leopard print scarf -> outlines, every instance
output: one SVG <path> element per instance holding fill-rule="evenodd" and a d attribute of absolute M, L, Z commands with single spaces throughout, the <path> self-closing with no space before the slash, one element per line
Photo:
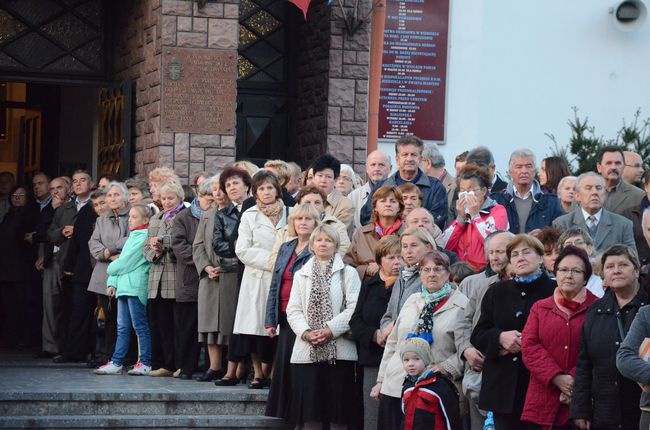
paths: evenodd
<path fill-rule="evenodd" d="M 312 269 L 312 285 L 307 308 L 307 322 L 312 330 L 322 329 L 326 327 L 325 323 L 333 318 L 333 312 L 330 294 L 334 257 L 333 256 L 323 268 L 319 261 L 314 258 Z M 322 345 L 310 345 L 310 359 L 313 363 L 324 362 L 334 364 L 336 359 L 336 341 L 332 339 Z"/>

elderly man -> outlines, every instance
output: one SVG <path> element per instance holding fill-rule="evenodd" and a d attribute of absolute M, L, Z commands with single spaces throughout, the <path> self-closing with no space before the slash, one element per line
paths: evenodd
<path fill-rule="evenodd" d="M 376 189 L 383 185 L 390 185 L 399 186 L 407 182 L 412 183 L 418 187 L 423 195 L 423 207 L 430 211 L 434 218 L 434 222 L 443 230 L 448 216 L 447 212 L 448 206 L 445 188 L 439 180 L 428 176 L 419 168 L 424 144 L 421 139 L 413 135 L 405 135 L 398 139 L 395 145 L 397 167 L 398 171 L 383 181 L 378 182 L 373 188 L 366 204 L 361 211 L 361 224 L 365 226 L 370 220 L 372 195 Z"/>
<path fill-rule="evenodd" d="M 627 183 L 640 187 L 644 171 L 644 165 L 643 161 L 641 157 L 638 153 L 631 151 L 623 151 L 624 159 L 624 166 L 622 175 L 622 179 Z"/>
<path fill-rule="evenodd" d="M 506 208 L 511 232 L 516 233 L 528 233 L 549 226 L 559 216 L 564 214 L 557 197 L 553 194 L 543 194 L 539 183 L 535 180 L 536 168 L 536 158 L 532 151 L 525 148 L 512 152 L 509 162 L 509 173 L 512 180 L 504 191 L 499 193 L 494 192 L 489 196 Z"/>
<path fill-rule="evenodd" d="M 611 212 L 603 208 L 605 200 L 605 180 L 595 172 L 587 172 L 579 176 L 576 183 L 576 199 L 578 206 L 573 211 L 554 220 L 553 225 L 565 230 L 574 227 L 579 227 L 588 232 L 593 239 L 594 252 L 598 254 L 615 244 L 624 244 L 637 251 L 634 239 L 632 222 L 624 217 Z"/>
<path fill-rule="evenodd" d="M 605 183 L 606 198 L 604 206 L 605 209 L 620 215 L 627 209 L 638 206 L 645 195 L 644 191 L 634 186 L 629 184 L 623 180 L 624 156 L 623 152 L 620 147 L 614 146 L 607 146 L 602 148 L 599 154 L 599 160 L 597 164 L 597 170 L 604 179 Z"/>
<path fill-rule="evenodd" d="M 353 190 L 348 196 L 355 208 L 354 223 L 355 229 L 361 227 L 360 216 L 361 210 L 366 203 L 373 187 L 377 183 L 386 179 L 390 173 L 392 167 L 390 159 L 388 155 L 378 150 L 376 150 L 367 155 L 366 174 L 367 182 L 362 186 Z"/>
<path fill-rule="evenodd" d="M 446 190 L 447 194 L 448 207 L 450 207 L 456 187 L 456 179 L 445 169 L 445 160 L 438 148 L 437 144 L 430 142 L 425 142 L 422 154 L 422 161 L 420 167 L 427 176 L 437 178 L 442 183 Z"/>
<path fill-rule="evenodd" d="M 507 279 L 506 268 L 509 263 L 506 252 L 507 245 L 515 235 L 508 231 L 496 231 L 487 236 L 484 247 L 486 259 L 488 266 L 484 271 L 466 278 L 459 284 L 459 290 L 468 297 L 469 301 L 465 309 L 465 318 L 457 329 L 459 334 L 456 340 L 457 351 L 467 363 L 463 381 L 464 393 L 469 402 L 471 429 L 482 429 L 484 418 L 478 408 L 478 397 L 480 390 L 482 365 L 484 360 L 483 354 L 471 345 L 470 340 L 471 334 L 479 319 L 481 302 L 485 293 L 490 286 L 497 282 Z"/>

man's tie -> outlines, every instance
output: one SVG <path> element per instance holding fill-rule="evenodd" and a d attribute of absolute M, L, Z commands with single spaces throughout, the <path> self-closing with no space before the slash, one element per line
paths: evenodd
<path fill-rule="evenodd" d="M 590 234 L 592 238 L 592 240 L 594 240 L 596 235 L 597 229 L 596 217 L 590 215 L 587 219 L 587 226 Z"/>

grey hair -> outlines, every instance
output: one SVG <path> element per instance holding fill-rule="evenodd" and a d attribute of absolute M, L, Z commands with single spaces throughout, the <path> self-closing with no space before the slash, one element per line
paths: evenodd
<path fill-rule="evenodd" d="M 605 181 L 603 177 L 599 174 L 595 172 L 587 172 L 583 173 L 577 177 L 576 182 L 576 191 L 578 191 L 580 187 L 580 184 L 582 180 L 588 177 L 593 177 L 599 179 L 599 181 L 602 185 L 604 188 L 605 184 Z"/>
<path fill-rule="evenodd" d="M 578 181 L 576 180 L 579 179 L 575 176 L 564 176 L 559 182 L 557 188 L 559 190 L 561 189 L 565 181 L 570 180 Z"/>
<path fill-rule="evenodd" d="M 214 183 L 219 181 L 219 175 L 215 175 L 207 178 L 198 186 L 197 190 L 197 194 L 200 196 L 212 195 Z"/>
<path fill-rule="evenodd" d="M 128 203 L 129 193 L 127 188 L 125 184 L 121 182 L 115 181 L 111 181 L 105 188 L 106 195 L 113 187 L 114 187 L 118 188 L 121 192 L 125 203 Z"/>
<path fill-rule="evenodd" d="M 517 158 L 522 158 L 531 159 L 533 160 L 533 164 L 536 165 L 536 157 L 534 153 L 529 149 L 523 148 L 525 149 L 518 149 L 512 152 L 509 161 L 509 166 L 511 165 L 513 160 Z"/>
<path fill-rule="evenodd" d="M 515 236 L 513 233 L 507 230 L 498 230 L 489 234 L 486 238 L 484 244 L 484 254 L 487 261 L 489 254 L 489 245 L 492 239 L 500 235 L 505 235 L 508 237 L 509 241 L 513 239 Z"/>
<path fill-rule="evenodd" d="M 571 227 L 563 232 L 558 239 L 557 244 L 558 252 L 561 252 L 564 248 L 564 244 L 569 238 L 579 236 L 582 238 L 586 245 L 593 246 L 593 240 L 590 234 L 585 230 L 579 227 Z"/>
<path fill-rule="evenodd" d="M 316 227 L 313 231 L 310 237 L 309 242 L 309 247 L 313 254 L 313 245 L 316 238 L 319 234 L 324 234 L 330 238 L 335 244 L 334 248 L 334 252 L 339 249 L 340 243 L 340 238 L 338 232 L 332 227 L 326 224 L 321 224 Z"/>
<path fill-rule="evenodd" d="M 432 168 L 441 168 L 445 167 L 445 160 L 438 148 L 437 144 L 430 142 L 425 142 L 424 147 L 422 153 L 422 160 L 430 160 Z"/>
<path fill-rule="evenodd" d="M 342 173 L 345 171 L 350 177 L 352 181 L 352 188 L 356 190 L 356 175 L 354 171 L 350 165 L 341 163 L 340 168 L 340 172 Z"/>
<path fill-rule="evenodd" d="M 466 162 L 469 164 L 476 164 L 487 168 L 495 163 L 493 154 L 487 147 L 483 146 L 479 146 L 469 151 L 466 158 Z"/>

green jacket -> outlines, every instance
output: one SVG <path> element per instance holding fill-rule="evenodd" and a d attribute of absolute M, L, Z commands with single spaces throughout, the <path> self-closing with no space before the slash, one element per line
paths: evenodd
<path fill-rule="evenodd" d="M 148 229 L 131 231 L 127 241 L 124 245 L 119 257 L 114 261 L 110 263 L 107 269 L 108 276 L 107 286 L 116 288 L 116 297 L 125 296 L 137 296 L 145 307 L 147 302 L 148 282 L 150 263 L 144 258 L 143 248 L 148 235 Z"/>

